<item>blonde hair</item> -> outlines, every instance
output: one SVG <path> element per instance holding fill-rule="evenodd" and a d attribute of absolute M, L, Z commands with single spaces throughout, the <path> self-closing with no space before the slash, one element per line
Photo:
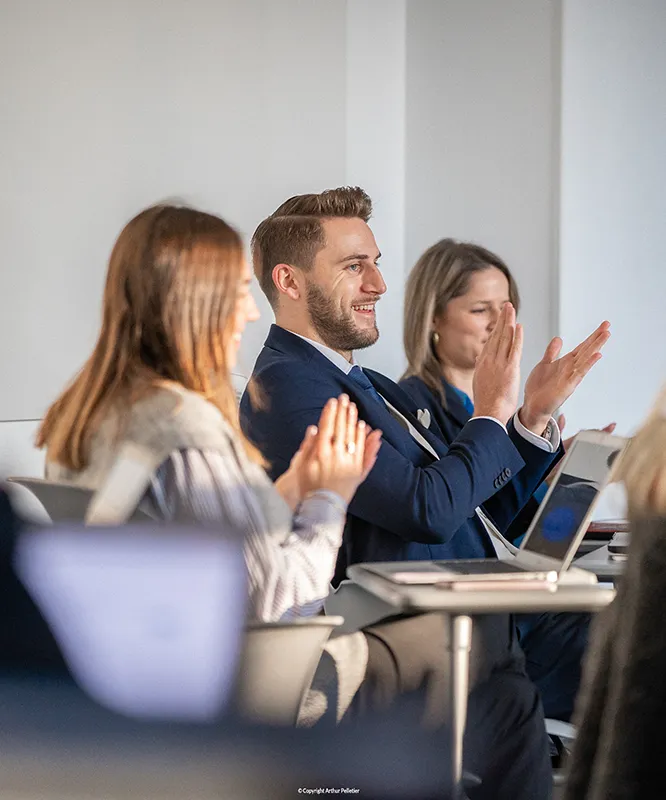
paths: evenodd
<path fill-rule="evenodd" d="M 632 439 L 622 456 L 617 467 L 616 479 L 624 482 L 627 492 L 630 517 L 659 515 L 666 516 L 666 386 L 661 391 L 653 408 L 646 420 Z"/>
<path fill-rule="evenodd" d="M 186 207 L 160 205 L 143 210 L 125 226 L 114 245 L 109 262 L 104 293 L 101 331 L 91 355 L 71 384 L 50 407 L 39 430 L 36 445 L 48 448 L 48 459 L 77 471 L 87 467 L 91 438 L 100 422 L 113 410 L 125 408 L 170 381 L 199 394 L 215 405 L 239 436 L 251 458 L 263 464 L 260 454 L 241 434 L 236 403 L 226 359 L 226 349 L 232 329 L 243 264 L 243 247 L 239 234 L 219 217 Z"/>
<path fill-rule="evenodd" d="M 407 281 L 404 304 L 404 323 L 403 340 L 408 366 L 403 378 L 417 376 L 436 393 L 445 407 L 446 399 L 442 383 L 442 366 L 438 359 L 432 339 L 434 319 L 443 314 L 450 301 L 465 294 L 468 290 L 472 275 L 492 267 L 499 269 L 507 278 L 509 285 L 509 298 L 518 312 L 520 300 L 517 285 L 506 263 L 492 252 L 480 246 L 448 238 L 439 241 L 424 252 L 413 267 Z"/>

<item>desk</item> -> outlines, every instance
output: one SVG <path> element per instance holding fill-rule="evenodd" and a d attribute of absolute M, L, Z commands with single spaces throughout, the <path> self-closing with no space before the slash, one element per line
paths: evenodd
<path fill-rule="evenodd" d="M 561 612 L 593 612 L 601 610 L 612 601 L 616 591 L 597 585 L 559 585 L 553 590 L 519 590 L 510 588 L 476 591 L 451 591 L 423 585 L 404 586 L 396 584 L 377 574 L 364 569 L 362 565 L 355 565 L 348 568 L 348 577 L 367 592 L 392 606 L 396 612 L 424 612 L 441 611 L 451 615 L 452 683 L 452 797 L 462 798 L 463 742 L 466 718 L 469 677 L 469 658 L 474 614 L 556 611 Z"/>
<path fill-rule="evenodd" d="M 608 549 L 608 545 L 603 546 L 576 559 L 573 563 L 574 566 L 582 568 L 594 573 L 600 580 L 607 579 L 614 580 L 624 572 L 626 564 L 625 560 L 615 560 L 611 558 Z"/>

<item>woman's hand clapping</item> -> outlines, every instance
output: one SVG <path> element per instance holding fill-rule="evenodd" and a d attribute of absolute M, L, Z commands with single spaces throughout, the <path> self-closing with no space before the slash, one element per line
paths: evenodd
<path fill-rule="evenodd" d="M 367 476 L 375 463 L 381 443 L 381 430 L 369 431 L 365 422 L 359 421 L 357 407 L 344 393 L 338 398 L 331 398 L 323 409 L 318 426 L 312 426 L 308 429 L 301 445 L 291 461 L 289 469 L 277 480 L 275 486 L 292 508 L 296 507 L 306 495 L 321 488 L 336 492 L 348 505 L 358 486 Z"/>

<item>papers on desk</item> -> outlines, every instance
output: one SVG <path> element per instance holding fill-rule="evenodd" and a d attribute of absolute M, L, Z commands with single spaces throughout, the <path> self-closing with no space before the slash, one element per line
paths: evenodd
<path fill-rule="evenodd" d="M 200 721 L 214 717 L 224 708 L 233 684 L 244 624 L 245 568 L 239 543 L 193 530 L 178 532 L 137 527 L 115 531 L 50 529 L 23 534 L 18 543 L 15 569 L 52 629 L 75 679 L 97 702 L 113 710 L 131 716 Z"/>

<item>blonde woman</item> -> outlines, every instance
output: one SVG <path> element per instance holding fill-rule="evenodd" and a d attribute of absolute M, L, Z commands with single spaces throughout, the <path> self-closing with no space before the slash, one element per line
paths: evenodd
<path fill-rule="evenodd" d="M 411 271 L 406 286 L 403 339 L 408 365 L 400 384 L 432 418 L 448 443 L 454 441 L 474 411 L 474 394 L 473 383 L 477 359 L 495 326 L 504 305 L 510 302 L 518 315 L 520 307 L 520 296 L 517 284 L 508 266 L 498 255 L 479 245 L 447 238 L 435 243 L 422 254 Z M 506 534 L 510 540 L 524 532 L 547 488 L 542 484 Z M 562 340 L 554 339 L 543 358 L 552 360 L 558 356 Z M 612 433 L 616 426 L 612 422 L 602 430 Z M 564 418 L 562 414 L 557 421 L 561 431 L 564 427 Z"/>
<path fill-rule="evenodd" d="M 500 257 L 481 246 L 444 238 L 424 252 L 410 272 L 405 293 L 404 343 L 408 366 L 400 383 L 431 422 L 430 428 L 451 445 L 474 413 L 474 378 L 477 360 L 495 327 L 505 305 L 510 304 L 518 311 L 520 304 L 518 288 L 509 268 Z M 561 614 L 517 615 L 521 646 L 525 652 L 527 672 L 540 689 L 547 716 L 565 719 L 570 717 L 580 677 L 581 661 L 587 639 L 588 615 Z M 578 382 L 602 355 L 597 351 L 583 364 L 588 343 L 608 339 L 608 323 L 603 323 L 585 342 L 566 355 L 559 357 L 562 343 L 559 337 L 553 340 L 527 380 L 526 391 L 539 385 L 541 369 L 555 367 L 563 372 L 574 370 Z M 502 532 L 510 542 L 523 534 L 548 487 L 542 483 L 508 528 Z"/>
<path fill-rule="evenodd" d="M 617 478 L 624 483 L 627 494 L 631 537 L 626 568 L 613 603 L 599 618 L 592 636 L 576 713 L 579 730 L 570 765 L 570 774 L 565 796 L 567 800 L 616 800 L 626 798 L 660 796 L 666 781 L 666 769 L 662 753 L 666 727 L 666 638 L 662 617 L 666 602 L 666 391 L 662 391 L 650 415 L 629 445 L 618 465 Z"/>

